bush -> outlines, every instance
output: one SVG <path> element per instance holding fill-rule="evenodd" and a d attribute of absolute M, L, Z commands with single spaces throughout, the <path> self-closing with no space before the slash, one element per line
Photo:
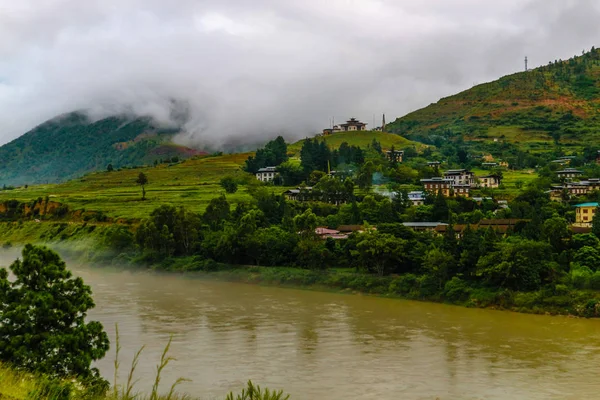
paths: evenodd
<path fill-rule="evenodd" d="M 581 289 L 588 288 L 590 279 L 593 273 L 590 269 L 584 266 L 581 266 L 575 263 L 571 268 L 571 279 L 572 285 L 576 288 Z"/>
<path fill-rule="evenodd" d="M 454 301 L 463 301 L 467 299 L 470 292 L 470 288 L 466 282 L 455 276 L 450 281 L 446 282 L 444 289 L 444 295 L 447 300 Z"/>
<path fill-rule="evenodd" d="M 596 271 L 593 275 L 589 276 L 589 288 L 593 289 L 594 290 L 600 290 L 600 271 Z"/>
<path fill-rule="evenodd" d="M 238 189 L 238 184 L 235 179 L 236 178 L 229 176 L 225 176 L 227 177 L 223 177 L 220 181 L 220 185 L 224 188 L 226 192 L 230 194 L 235 193 Z"/>
<path fill-rule="evenodd" d="M 389 285 L 389 291 L 394 294 L 407 295 L 412 291 L 418 287 L 417 275 L 412 274 L 406 274 L 401 276 L 394 279 Z"/>

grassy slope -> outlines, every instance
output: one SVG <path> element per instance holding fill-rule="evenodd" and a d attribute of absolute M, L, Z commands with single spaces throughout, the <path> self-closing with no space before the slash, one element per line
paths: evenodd
<path fill-rule="evenodd" d="M 160 165 L 156 167 L 149 167 L 130 169 L 123 169 L 118 171 L 90 173 L 82 178 L 59 184 L 41 185 L 0 192 L 0 202 L 10 199 L 28 201 L 48 195 L 51 200 L 67 204 L 73 209 L 83 209 L 101 211 L 112 217 L 121 218 L 139 218 L 147 216 L 153 209 L 163 204 L 182 205 L 192 211 L 200 212 L 204 210 L 211 199 L 224 192 L 218 183 L 221 177 L 231 174 L 242 174 L 240 167 L 249 154 L 235 154 L 216 157 L 195 158 L 175 165 Z M 141 188 L 134 183 L 140 172 L 146 173 L 149 181 L 147 188 L 147 201 L 141 201 Z M 240 185 L 240 190 L 232 195 L 226 195 L 231 202 L 251 199 L 244 187 Z M 273 190 L 284 190 L 279 187 Z"/>
<path fill-rule="evenodd" d="M 492 82 L 479 85 L 458 94 L 442 99 L 436 103 L 402 117 L 388 125 L 388 130 L 412 138 L 430 137 L 448 130 L 462 134 L 465 139 L 490 141 L 494 138 L 520 144 L 524 149 L 543 150 L 553 142 L 551 132 L 559 132 L 563 145 L 577 147 L 587 141 L 600 141 L 600 50 L 596 50 L 583 56 L 527 72 L 513 74 Z"/>
<path fill-rule="evenodd" d="M 375 139 L 381 143 L 383 149 L 389 149 L 393 146 L 397 149 L 405 148 L 412 145 L 421 146 L 423 144 L 416 143 L 398 135 L 383 132 L 371 131 L 358 131 L 354 132 L 347 132 L 337 133 L 327 136 L 322 137 L 331 149 L 337 149 L 343 142 L 363 148 L 365 148 L 372 143 L 373 139 Z M 301 140 L 288 146 L 288 152 L 298 155 L 302 147 L 304 140 Z"/>

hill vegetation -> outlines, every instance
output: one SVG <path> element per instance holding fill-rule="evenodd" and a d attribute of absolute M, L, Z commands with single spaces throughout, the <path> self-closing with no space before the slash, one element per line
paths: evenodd
<path fill-rule="evenodd" d="M 106 168 L 109 163 L 115 168 L 153 163 L 155 160 L 187 157 L 200 153 L 191 149 L 175 145 L 170 140 L 178 129 L 165 129 L 157 127 L 150 118 L 130 118 L 123 116 L 117 116 L 94 121 L 82 113 L 74 112 L 46 122 L 0 148 L 0 185 L 14 185 L 61 182 L 78 177 L 88 172 Z"/>
<path fill-rule="evenodd" d="M 600 50 L 593 48 L 588 52 L 565 61 L 557 60 L 537 69 L 505 76 L 495 81 L 479 85 L 458 94 L 441 99 L 436 103 L 400 118 L 387 126 L 389 131 L 420 142 L 441 144 L 447 138 L 457 135 L 468 141 L 490 141 L 494 139 L 518 144 L 522 150 L 548 150 L 555 143 L 578 148 L 585 142 L 600 140 Z"/>
<path fill-rule="evenodd" d="M 359 147 L 364 148 L 371 144 L 373 140 L 378 141 L 384 149 L 389 149 L 393 146 L 397 149 L 420 144 L 410 141 L 405 138 L 391 133 L 374 131 L 354 131 L 352 132 L 345 132 L 335 133 L 327 136 L 323 136 L 322 138 L 330 148 L 339 148 L 343 142 Z M 288 146 L 288 152 L 293 155 L 298 156 L 305 140 L 301 140 Z"/>

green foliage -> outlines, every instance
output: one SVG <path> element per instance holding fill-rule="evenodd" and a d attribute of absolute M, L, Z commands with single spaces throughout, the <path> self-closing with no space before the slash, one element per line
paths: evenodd
<path fill-rule="evenodd" d="M 231 176 L 226 176 L 221 179 L 220 182 L 221 187 L 229 194 L 233 194 L 234 193 L 238 190 L 238 186 L 237 182 L 235 178 Z"/>
<path fill-rule="evenodd" d="M 456 276 L 455 276 L 445 284 L 444 289 L 444 294 L 446 299 L 450 301 L 456 302 L 463 301 L 467 299 L 470 293 L 470 289 L 467 283 Z"/>
<path fill-rule="evenodd" d="M 272 140 L 267 143 L 264 148 L 258 149 L 257 150 L 254 156 L 249 156 L 245 164 L 244 171 L 254 174 L 261 168 L 272 166 L 278 166 L 288 160 L 287 151 L 287 145 L 283 137 L 279 136 L 274 140 Z"/>
<path fill-rule="evenodd" d="M 86 286 L 81 278 L 73 278 L 71 273 L 57 254 L 48 248 L 26 245 L 22 252 L 23 260 L 17 260 L 10 266 L 10 270 L 15 277 L 14 281 L 9 281 L 7 269 L 0 269 L 0 315 L 2 319 L 0 326 L 0 360 L 28 370 L 59 377 L 76 377 L 101 381 L 97 369 L 91 367 L 91 362 L 101 359 L 109 348 L 108 338 L 101 324 L 95 321 L 86 322 L 87 311 L 94 307 L 90 288 Z"/>
<path fill-rule="evenodd" d="M 46 122 L 42 124 L 10 143 L 0 147 L 0 183 L 13 184 L 59 182 L 78 177 L 91 171 L 105 169 L 109 163 L 116 169 L 133 165 L 150 164 L 154 158 L 153 154 L 158 148 L 169 153 L 179 153 L 180 147 L 171 145 L 166 146 L 177 130 L 157 128 L 149 118 L 130 119 L 125 117 L 112 117 L 92 122 L 86 115 L 75 112 Z M 117 143 L 127 143 L 122 147 L 115 146 Z"/>
<path fill-rule="evenodd" d="M 145 200 L 145 196 L 146 194 L 145 189 L 145 185 L 148 184 L 148 179 L 146 175 L 142 172 L 140 172 L 135 182 L 136 183 L 141 186 L 143 195 L 142 196 L 142 200 Z"/>
<path fill-rule="evenodd" d="M 488 284 L 494 287 L 507 288 L 515 290 L 532 290 L 539 289 L 544 281 L 550 277 L 554 268 L 552 261 L 552 254 L 549 244 L 514 237 L 510 240 L 498 244 L 498 250 L 490 253 L 480 259 L 477 266 L 477 274 Z"/>

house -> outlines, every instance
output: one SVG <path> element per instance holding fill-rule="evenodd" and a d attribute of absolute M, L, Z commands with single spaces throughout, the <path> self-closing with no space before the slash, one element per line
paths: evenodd
<path fill-rule="evenodd" d="M 508 168 L 509 166 L 508 162 L 504 161 L 500 161 L 499 164 L 500 167 Z"/>
<path fill-rule="evenodd" d="M 331 134 L 341 132 L 342 130 L 338 125 L 334 125 L 332 128 L 329 128 L 323 129 L 323 136 L 327 136 Z"/>
<path fill-rule="evenodd" d="M 559 178 L 562 179 L 569 179 L 576 178 L 584 174 L 583 173 L 583 172 L 574 168 L 566 168 L 564 169 L 556 172 Z"/>
<path fill-rule="evenodd" d="M 346 123 L 340 124 L 341 131 L 347 132 L 350 131 L 365 131 L 366 129 L 366 123 L 361 122 L 354 118 L 349 119 Z"/>
<path fill-rule="evenodd" d="M 277 173 L 277 168 L 275 167 L 266 167 L 258 170 L 256 174 L 257 179 L 263 182 L 268 182 L 273 181 Z"/>
<path fill-rule="evenodd" d="M 566 182 L 562 185 L 553 185 L 549 192 L 551 200 L 556 201 L 561 201 L 565 199 L 565 195 L 570 198 L 571 197 L 576 197 L 584 195 L 596 190 L 600 190 L 600 178 L 591 178 L 587 180 L 578 181 L 574 182 Z"/>
<path fill-rule="evenodd" d="M 430 167 L 435 168 L 440 166 L 441 164 L 441 162 L 439 161 L 428 161 L 427 164 Z"/>
<path fill-rule="evenodd" d="M 495 230 L 500 233 L 505 234 L 511 230 L 513 230 L 517 224 L 529 222 L 529 220 L 525 219 L 482 219 L 476 226 L 477 229 L 486 229 L 491 228 Z"/>
<path fill-rule="evenodd" d="M 489 169 L 494 168 L 499 166 L 499 164 L 495 162 L 484 162 L 481 164 L 482 168 Z"/>
<path fill-rule="evenodd" d="M 469 197 L 470 190 L 471 186 L 470 184 L 453 184 L 452 186 L 454 193 L 454 195 L 459 196 L 465 197 Z"/>
<path fill-rule="evenodd" d="M 315 234 L 320 238 L 324 240 L 331 238 L 335 240 L 345 239 L 349 238 L 347 234 L 342 234 L 340 231 L 326 228 L 327 227 L 317 227 L 315 230 Z"/>
<path fill-rule="evenodd" d="M 485 176 L 479 177 L 477 178 L 479 182 L 479 187 L 490 188 L 498 188 L 501 182 L 501 180 L 499 176 L 493 175 L 487 175 L 489 176 Z"/>
<path fill-rule="evenodd" d="M 479 204 L 483 203 L 485 201 L 493 201 L 493 198 L 491 197 L 473 197 L 472 200 Z"/>
<path fill-rule="evenodd" d="M 441 191 L 444 196 L 449 197 L 451 193 L 452 185 L 453 187 L 454 180 L 440 177 L 436 177 L 428 179 L 420 179 L 421 183 L 424 185 L 425 191 L 436 194 Z"/>
<path fill-rule="evenodd" d="M 463 235 L 463 231 L 466 229 L 467 225 L 457 224 L 458 225 L 453 225 L 452 227 L 456 236 L 456 238 L 460 239 Z M 443 235 L 448 231 L 449 227 L 449 225 L 443 224 L 439 224 L 434 230 L 435 232 L 441 235 Z"/>
<path fill-rule="evenodd" d="M 422 191 L 412 191 L 408 193 L 408 197 L 411 202 L 412 202 L 413 206 L 417 206 L 424 205 L 425 198 L 424 197 L 424 192 Z"/>
<path fill-rule="evenodd" d="M 412 229 L 415 231 L 434 231 L 438 226 L 443 225 L 447 225 L 447 224 L 439 222 L 404 222 L 403 224 L 404 226 Z"/>
<path fill-rule="evenodd" d="M 473 187 L 475 183 L 474 175 L 471 171 L 464 169 L 458 169 L 456 170 L 449 170 L 444 173 L 444 178 L 453 180 L 455 185 L 462 185 L 467 184 Z"/>
<path fill-rule="evenodd" d="M 392 162 L 396 162 L 400 163 L 403 161 L 404 151 L 398 150 L 389 150 L 385 152 L 385 154 L 387 159 Z"/>
<path fill-rule="evenodd" d="M 576 205 L 576 221 L 574 226 L 587 227 L 592 227 L 592 222 L 598 208 L 599 204 L 598 202 L 591 202 L 589 203 L 584 203 Z"/>
<path fill-rule="evenodd" d="M 283 193 L 287 200 L 298 201 L 307 201 L 311 199 L 311 195 L 313 188 L 311 187 L 298 187 L 295 189 L 290 189 Z"/>
<path fill-rule="evenodd" d="M 348 235 L 355 232 L 359 233 L 363 233 L 366 230 L 364 226 L 360 225 L 340 225 L 337 229 L 340 233 L 344 234 L 348 234 Z M 371 226 L 367 229 L 372 230 L 377 230 L 375 226 Z"/>

